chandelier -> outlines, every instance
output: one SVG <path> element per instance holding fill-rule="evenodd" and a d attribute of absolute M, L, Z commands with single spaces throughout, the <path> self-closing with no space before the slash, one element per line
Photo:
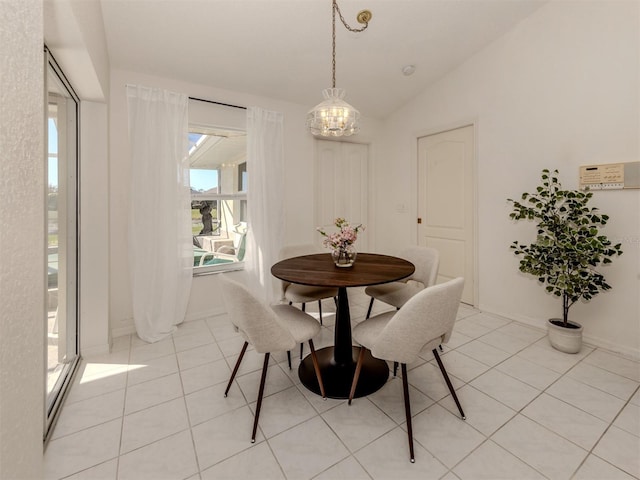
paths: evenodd
<path fill-rule="evenodd" d="M 329 137 L 349 136 L 358 133 L 360 128 L 358 123 L 360 116 L 359 111 L 343 100 L 345 93 L 344 89 L 336 88 L 336 12 L 347 30 L 354 32 L 362 32 L 367 28 L 372 16 L 371 12 L 367 10 L 360 11 L 357 16 L 357 21 L 364 26 L 360 28 L 351 28 L 344 19 L 337 4 L 337 0 L 332 0 L 332 88 L 328 88 L 322 91 L 325 100 L 308 112 L 306 122 L 308 128 L 313 135 Z"/>

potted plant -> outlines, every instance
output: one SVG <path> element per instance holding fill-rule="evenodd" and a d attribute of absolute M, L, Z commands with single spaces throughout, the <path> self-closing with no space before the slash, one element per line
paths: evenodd
<path fill-rule="evenodd" d="M 510 214 L 510 219 L 535 221 L 537 229 L 536 241 L 528 245 L 515 241 L 510 246 L 516 255 L 521 257 L 519 268 L 521 272 L 534 275 L 549 293 L 562 298 L 562 319 L 554 318 L 548 320 L 548 337 L 553 348 L 569 353 L 578 353 L 582 343 L 582 325 L 568 320 L 569 308 L 580 299 L 588 301 L 601 292 L 611 288 L 602 274 L 595 270 L 598 265 L 611 263 L 611 258 L 622 254 L 621 244 L 613 245 L 605 235 L 600 234 L 599 229 L 607 224 L 609 217 L 600 213 L 597 208 L 587 206 L 594 193 L 588 191 L 564 190 L 558 179 L 558 170 L 542 170 L 542 181 L 533 194 L 523 193 L 520 201 L 508 199 L 513 205 L 513 210 Z"/>

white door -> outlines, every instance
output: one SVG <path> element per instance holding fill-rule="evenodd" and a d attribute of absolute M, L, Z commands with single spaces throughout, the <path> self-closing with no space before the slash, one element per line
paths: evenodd
<path fill-rule="evenodd" d="M 323 140 L 316 140 L 315 169 L 315 199 L 316 211 L 315 216 L 316 226 L 326 227 L 330 230 L 335 218 L 341 217 L 353 224 L 362 224 L 367 226 L 368 218 L 369 189 L 368 188 L 369 176 L 368 146 L 364 144 Z M 367 229 L 359 234 L 355 248 L 361 252 L 368 251 L 369 246 Z M 319 234 L 317 240 L 321 241 Z"/>
<path fill-rule="evenodd" d="M 476 304 L 475 294 L 474 223 L 475 208 L 474 201 L 474 126 L 460 128 L 419 138 L 418 143 L 418 174 L 419 178 L 418 207 L 418 244 L 435 248 L 440 252 L 438 284 L 462 275 L 466 281 L 461 301 L 472 305 Z"/>

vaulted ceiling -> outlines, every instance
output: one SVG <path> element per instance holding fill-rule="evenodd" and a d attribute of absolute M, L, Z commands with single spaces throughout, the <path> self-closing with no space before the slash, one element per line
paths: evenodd
<path fill-rule="evenodd" d="M 101 0 L 107 46 L 112 68 L 124 69 L 290 101 L 312 107 L 322 100 L 321 90 L 331 86 L 331 0 Z M 366 32 L 358 34 L 347 31 L 337 19 L 337 87 L 346 88 L 348 102 L 360 109 L 363 115 L 383 118 L 510 29 L 541 6 L 547 0 L 342 0 L 338 3 L 347 23 L 357 28 L 356 14 L 363 9 L 371 10 L 373 17 Z M 402 74 L 404 65 L 415 65 L 415 73 L 409 77 Z"/>

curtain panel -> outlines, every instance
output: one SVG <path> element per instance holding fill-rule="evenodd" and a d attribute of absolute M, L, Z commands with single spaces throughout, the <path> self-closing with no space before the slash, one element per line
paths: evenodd
<path fill-rule="evenodd" d="M 131 161 L 131 178 L 129 222 L 129 259 L 134 322 L 138 336 L 149 343 L 167 338 L 184 319 L 192 282 L 193 253 L 191 230 L 190 191 L 188 153 L 188 97 L 183 94 L 143 86 L 127 85 L 126 90 L 127 96 Z"/>
<path fill-rule="evenodd" d="M 249 281 L 254 291 L 259 292 L 263 300 L 270 304 L 280 299 L 279 281 L 273 278 L 270 272 L 271 267 L 278 259 L 279 250 L 283 246 L 284 236 L 284 182 L 283 113 L 270 111 L 250 106 L 247 110 L 247 164 L 248 182 L 247 203 L 249 227 L 247 238 L 247 252 L 246 265 Z"/>

